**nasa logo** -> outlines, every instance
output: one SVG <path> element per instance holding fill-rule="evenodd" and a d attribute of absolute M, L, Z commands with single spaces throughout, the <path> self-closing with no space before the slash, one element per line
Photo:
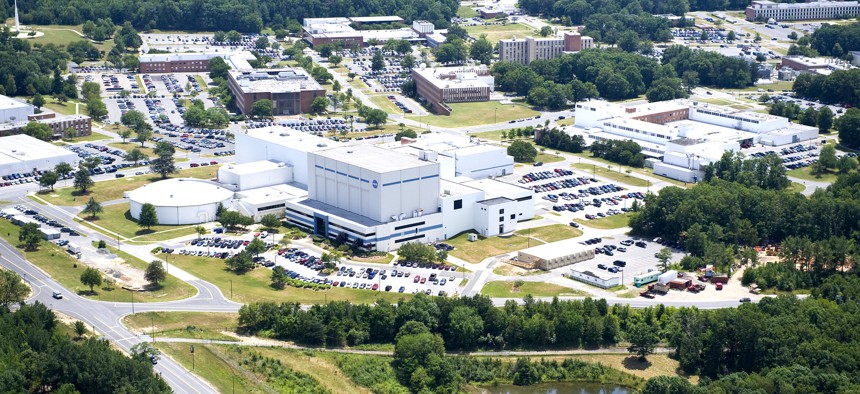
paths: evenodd
<path fill-rule="evenodd" d="M 378 182 L 377 180 L 373 180 L 372 183 L 373 188 L 378 188 Z"/>

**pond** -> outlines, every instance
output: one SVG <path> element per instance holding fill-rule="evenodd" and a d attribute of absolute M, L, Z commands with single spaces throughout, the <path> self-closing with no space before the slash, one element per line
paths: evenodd
<path fill-rule="evenodd" d="M 481 386 L 482 393 L 491 394 L 628 394 L 634 392 L 626 388 L 617 385 L 583 382 L 553 382 L 527 386 L 501 385 L 487 387 Z"/>

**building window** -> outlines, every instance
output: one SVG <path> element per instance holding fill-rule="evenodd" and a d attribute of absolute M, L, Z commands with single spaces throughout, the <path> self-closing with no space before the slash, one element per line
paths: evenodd
<path fill-rule="evenodd" d="M 504 221 L 504 217 L 502 216 L 499 217 L 499 222 L 500 222 Z"/>
<path fill-rule="evenodd" d="M 454 201 L 454 209 L 456 210 L 461 209 L 463 205 L 462 200 L 463 199 L 459 199 Z"/>
<path fill-rule="evenodd" d="M 514 220 L 516 216 L 515 214 L 511 214 L 510 217 L 511 220 Z"/>
<path fill-rule="evenodd" d="M 499 212 L 500 215 L 504 214 L 504 209 L 500 209 Z"/>

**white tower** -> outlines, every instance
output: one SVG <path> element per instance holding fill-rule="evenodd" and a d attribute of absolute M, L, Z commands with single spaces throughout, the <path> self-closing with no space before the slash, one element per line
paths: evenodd
<path fill-rule="evenodd" d="M 15 7 L 14 13 L 14 17 L 15 29 L 16 33 L 20 33 L 20 25 L 18 11 L 17 4 L 17 0 L 15 0 L 14 8 Z"/>

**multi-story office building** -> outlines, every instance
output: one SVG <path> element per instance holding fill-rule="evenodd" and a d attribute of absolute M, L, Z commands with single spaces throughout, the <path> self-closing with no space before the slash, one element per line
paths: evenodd
<path fill-rule="evenodd" d="M 415 82 L 417 94 L 431 105 L 437 114 L 449 115 L 451 111 L 444 103 L 479 101 L 488 101 L 494 89 L 494 79 L 486 65 L 478 67 L 455 67 L 433 68 L 414 68 L 411 73 Z"/>
<path fill-rule="evenodd" d="M 58 115 L 54 112 L 43 109 L 41 113 L 35 113 L 35 108 L 30 104 L 13 99 L 9 97 L 0 95 L 0 136 L 7 136 L 21 134 L 24 128 L 29 122 L 34 121 L 48 125 L 53 131 L 54 138 L 60 138 L 64 137 L 67 131 L 72 130 L 74 137 L 91 135 L 91 120 L 89 116 L 83 115 Z"/>
<path fill-rule="evenodd" d="M 325 89 L 302 68 L 282 68 L 280 69 L 240 70 L 230 71 L 228 75 L 228 85 L 235 98 L 235 103 L 243 114 L 250 114 L 254 103 L 260 100 L 267 99 L 273 102 L 273 116 L 292 115 L 310 112 L 312 103 L 315 97 L 325 97 Z"/>
<path fill-rule="evenodd" d="M 766 0 L 754 0 L 751 5 L 745 9 L 746 19 L 751 21 L 760 20 L 768 20 L 772 19 L 778 21 L 805 20 L 837 19 L 838 18 L 853 18 L 860 14 L 860 3 L 857 1 L 823 1 L 799 3 L 778 3 Z"/>
<path fill-rule="evenodd" d="M 501 61 L 507 61 L 522 64 L 528 64 L 535 60 L 544 59 L 550 59 L 561 55 L 566 52 L 576 52 L 593 47 L 593 39 L 587 36 L 583 36 L 576 32 L 565 32 L 563 37 L 541 38 L 536 38 L 528 37 L 524 39 L 513 38 L 500 40 L 499 45 L 499 56 Z"/>
<path fill-rule="evenodd" d="M 248 61 L 256 58 L 250 52 L 246 51 L 231 53 L 186 53 L 164 54 L 144 54 L 139 57 L 139 71 L 142 73 L 162 73 L 185 72 L 209 72 L 209 61 L 216 57 L 221 57 L 234 69 L 252 69 Z"/>

